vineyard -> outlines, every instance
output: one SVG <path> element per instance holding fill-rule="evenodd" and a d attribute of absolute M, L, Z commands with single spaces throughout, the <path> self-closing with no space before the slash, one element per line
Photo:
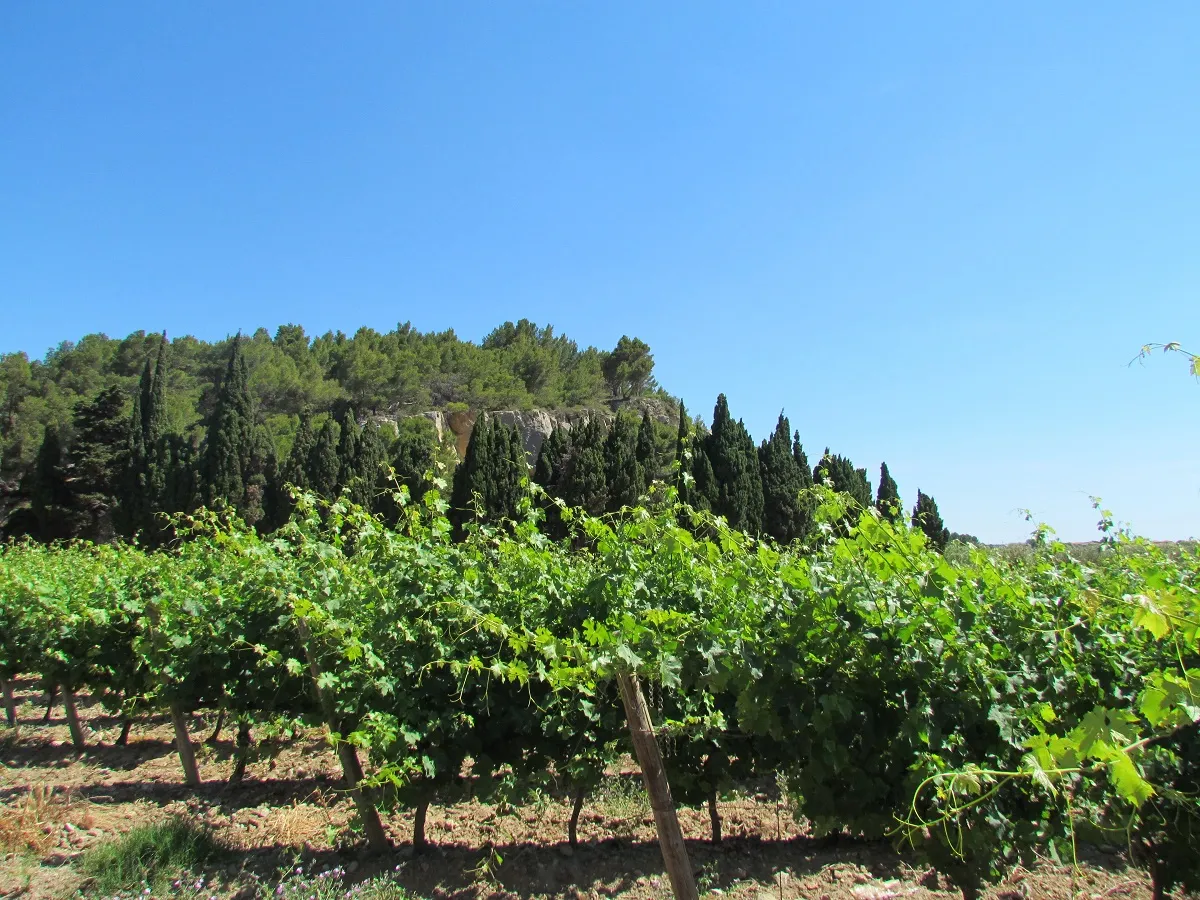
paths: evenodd
<path fill-rule="evenodd" d="M 0 551 L 0 667 L 10 725 L 17 723 L 10 683 L 20 675 L 58 688 L 78 751 L 87 744 L 74 699 L 86 693 L 129 728 L 163 713 L 174 726 L 183 778 L 197 788 L 207 779 L 186 727 L 194 711 L 211 710 L 237 736 L 230 781 L 244 780 L 257 742 L 318 722 L 324 729 L 357 812 L 348 835 L 376 854 L 389 852 L 388 818 L 410 816 L 412 852 L 424 851 L 430 807 L 472 800 L 515 807 L 551 792 L 573 797 L 565 839 L 574 846 L 588 798 L 622 759 L 635 758 L 644 774 L 671 889 L 678 897 L 698 896 L 675 805 L 706 810 L 711 841 L 722 841 L 721 798 L 749 785 L 776 784 L 810 835 L 886 840 L 945 875 L 968 900 L 1015 868 L 1048 859 L 1070 865 L 1089 848 L 1114 848 L 1145 872 L 1155 897 L 1200 888 L 1200 560 L 1196 548 L 1166 550 L 1108 527 L 1102 554 L 1085 565 L 1039 528 L 1030 554 L 1010 560 L 977 548 L 948 560 L 917 531 L 866 510 L 847 518 L 847 498 L 817 486 L 819 537 L 787 548 L 749 538 L 717 519 L 679 504 L 673 490 L 654 485 L 644 507 L 598 518 L 559 505 L 553 512 L 570 533 L 559 543 L 539 532 L 539 504 L 525 499 L 522 521 L 453 533 L 438 489 L 414 503 L 398 493 L 399 522 L 392 528 L 345 500 L 329 503 L 301 494 L 290 523 L 266 538 L 232 518 L 208 512 L 177 522 L 181 541 L 157 553 L 126 545 L 11 545 Z"/>

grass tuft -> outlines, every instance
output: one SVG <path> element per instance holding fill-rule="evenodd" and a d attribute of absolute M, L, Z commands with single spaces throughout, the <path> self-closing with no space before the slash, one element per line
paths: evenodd
<path fill-rule="evenodd" d="M 197 872 L 207 863 L 219 857 L 225 850 L 206 827 L 190 819 L 175 816 L 156 823 L 140 826 L 121 836 L 97 845 L 86 852 L 81 861 L 82 872 L 92 880 L 91 889 L 108 895 L 139 890 L 144 884 L 157 891 L 182 872 Z"/>

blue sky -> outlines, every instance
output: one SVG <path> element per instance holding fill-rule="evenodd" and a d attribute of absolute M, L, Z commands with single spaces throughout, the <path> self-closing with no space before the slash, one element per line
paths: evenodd
<path fill-rule="evenodd" d="M 1200 5 L 1092 3 L 687 3 L 88 3 L 0 4 L 0 352 L 45 349 L 95 330 L 118 336 L 140 328 L 216 338 L 238 330 L 296 321 L 313 333 L 406 322 L 478 339 L 502 320 L 527 317 L 604 348 L 628 332 L 652 344 L 660 382 L 707 416 L 719 391 L 760 438 L 783 407 L 814 457 L 827 445 L 872 471 L 885 459 L 910 506 L 918 487 L 936 496 L 948 526 L 994 541 L 1022 539 L 1029 527 L 1016 510 L 1027 507 L 1069 539 L 1091 539 L 1095 520 L 1087 495 L 1097 494 L 1137 531 L 1161 539 L 1200 534 L 1200 388 L 1177 357 L 1126 367 L 1142 342 L 1177 340 L 1200 351 L 1200 53 Z"/>

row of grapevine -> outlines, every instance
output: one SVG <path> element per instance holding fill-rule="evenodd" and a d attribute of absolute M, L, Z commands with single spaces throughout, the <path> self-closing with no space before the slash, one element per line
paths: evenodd
<path fill-rule="evenodd" d="M 499 796 L 512 803 L 551 785 L 576 797 L 570 835 L 588 791 L 630 742 L 645 768 L 659 757 L 676 802 L 710 807 L 714 840 L 720 840 L 719 796 L 740 785 L 777 778 L 816 834 L 843 832 L 892 839 L 929 859 L 970 897 L 1014 864 L 1044 854 L 1070 860 L 1081 842 L 1119 846 L 1150 871 L 1157 893 L 1200 883 L 1200 558 L 1117 535 L 1095 566 L 1083 566 L 1042 534 L 1029 558 L 1007 562 L 980 550 L 954 564 L 928 546 L 922 534 L 865 511 L 850 531 L 826 526 L 825 539 L 803 551 L 753 540 L 675 502 L 673 492 L 654 486 L 648 507 L 600 519 L 561 509 L 574 534 L 560 545 L 537 531 L 537 505 L 527 503 L 528 522 L 476 529 L 456 542 L 434 490 L 389 529 L 357 507 L 300 496 L 292 522 L 269 538 L 211 513 L 191 520 L 189 538 L 168 552 L 145 553 L 133 547 L 12 545 L 0 552 L 0 679 L 31 673 L 61 687 L 65 702 L 84 689 L 127 718 L 149 709 L 169 711 L 179 726 L 181 756 L 189 782 L 200 780 L 182 722 L 192 709 L 223 709 L 238 726 L 239 778 L 252 729 L 281 717 L 323 721 L 334 743 L 372 845 L 386 845 L 378 811 L 414 809 L 418 850 L 427 806 L 465 796 Z M 841 522 L 847 498 L 814 488 L 824 521 Z M 656 741 L 637 743 L 645 685 Z"/>

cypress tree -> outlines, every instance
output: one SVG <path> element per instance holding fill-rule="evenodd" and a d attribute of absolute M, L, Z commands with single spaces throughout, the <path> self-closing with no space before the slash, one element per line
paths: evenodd
<path fill-rule="evenodd" d="M 376 422 L 369 422 L 360 430 L 355 459 L 356 480 L 352 492 L 352 498 L 363 507 L 369 509 L 375 505 L 386 451 L 385 441 Z"/>
<path fill-rule="evenodd" d="M 879 485 L 877 491 L 875 504 L 881 515 L 892 522 L 899 522 L 902 515 L 902 509 L 897 484 L 891 476 L 886 462 L 881 464 Z"/>
<path fill-rule="evenodd" d="M 930 543 L 940 551 L 944 551 L 950 539 L 950 531 L 945 526 L 941 517 L 935 500 L 931 496 L 923 494 L 919 489 L 917 495 L 917 501 L 913 509 L 911 523 L 913 528 L 918 528 L 924 532 Z"/>
<path fill-rule="evenodd" d="M 129 442 L 129 417 L 124 413 L 125 394 L 119 387 L 112 387 L 101 392 L 91 401 L 77 404 L 73 416 L 74 441 L 68 456 L 73 475 L 72 482 L 73 504 L 79 516 L 78 535 L 97 542 L 110 539 L 113 525 L 112 519 L 118 504 L 127 464 L 126 459 Z"/>
<path fill-rule="evenodd" d="M 257 441 L 252 400 L 248 386 L 248 371 L 239 334 L 233 341 L 225 375 L 220 384 L 206 439 L 201 468 L 206 503 L 227 502 L 243 515 L 248 511 L 246 489 L 252 470 Z"/>
<path fill-rule="evenodd" d="M 690 423 L 687 417 L 684 403 L 681 398 L 679 405 L 679 416 L 675 454 L 676 468 L 675 477 L 680 499 L 684 502 L 689 502 L 687 480 L 685 473 L 691 474 L 691 467 L 687 458 L 690 430 Z"/>
<path fill-rule="evenodd" d="M 801 523 L 798 537 L 805 538 L 812 532 L 816 500 L 808 493 L 813 486 L 812 471 L 809 465 L 807 456 L 800 441 L 798 430 L 793 433 L 792 454 L 800 476 L 801 487 L 804 492 L 800 506 L 801 514 Z"/>
<path fill-rule="evenodd" d="M 582 508 L 591 515 L 598 515 L 604 511 L 607 499 L 607 488 L 604 452 L 605 434 L 600 421 L 590 417 L 572 433 L 571 450 L 562 479 L 561 496 L 569 506 Z"/>
<path fill-rule="evenodd" d="M 461 536 L 467 523 L 478 520 L 480 511 L 485 513 L 492 465 L 491 456 L 492 448 L 491 425 L 486 414 L 481 414 L 474 424 L 463 460 L 455 470 L 450 503 L 450 515 L 457 534 Z"/>
<path fill-rule="evenodd" d="M 327 420 L 309 451 L 306 467 L 306 479 L 309 489 L 325 499 L 333 499 L 336 495 L 340 464 L 337 450 L 338 446 L 337 425 L 333 420 Z"/>
<path fill-rule="evenodd" d="M 714 410 L 712 431 L 705 442 L 705 449 L 716 481 L 717 491 L 713 512 L 726 518 L 731 526 L 749 534 L 761 532 L 763 512 L 763 492 L 757 450 L 743 423 L 732 421 L 725 395 L 720 394 Z"/>
<path fill-rule="evenodd" d="M 610 428 L 604 443 L 605 478 L 607 490 L 606 510 L 615 511 L 623 507 L 636 505 L 641 492 L 644 476 L 637 458 L 638 432 L 629 416 L 618 415 Z"/>
<path fill-rule="evenodd" d="M 528 475 L 524 449 L 518 431 L 481 415 L 473 428 L 464 461 L 456 468 L 451 500 L 452 520 L 460 536 L 466 524 L 482 513 L 483 520 L 492 522 L 516 518 L 520 501 L 524 494 L 524 480 Z"/>
<path fill-rule="evenodd" d="M 833 490 L 848 494 L 861 510 L 872 504 L 872 492 L 870 482 L 866 479 L 866 469 L 856 469 L 847 457 L 832 453 L 826 448 L 824 455 L 813 471 L 813 479 L 815 483 L 831 482 Z M 857 511 L 853 516 L 857 519 Z"/>
<path fill-rule="evenodd" d="M 163 510 L 170 512 L 190 512 L 200 503 L 200 490 L 198 469 L 200 458 L 198 449 L 190 440 L 180 435 L 168 435 L 164 440 L 166 465 Z"/>
<path fill-rule="evenodd" d="M 72 537 L 72 494 L 66 478 L 63 449 L 57 426 L 48 424 L 34 464 L 31 482 L 27 491 L 31 501 L 31 511 L 36 524 L 37 538 L 47 543 Z"/>
<path fill-rule="evenodd" d="M 801 493 L 804 487 L 804 480 L 793 453 L 790 424 L 781 411 L 775 430 L 770 438 L 762 442 L 759 452 L 764 501 L 763 520 L 763 531 L 781 544 L 787 544 L 804 535 L 806 524 Z"/>
<path fill-rule="evenodd" d="M 426 478 L 426 473 L 432 473 L 436 463 L 434 445 L 436 434 L 431 438 L 411 430 L 402 429 L 393 448 L 391 464 L 398 485 L 407 485 L 411 501 L 420 501 L 432 485 Z M 385 494 L 378 501 L 379 510 L 389 522 L 398 521 L 399 511 L 390 495 Z"/>
<path fill-rule="evenodd" d="M 652 482 L 659 476 L 654 424 L 650 417 L 649 412 L 645 410 L 637 434 L 635 456 L 642 476 L 639 493 L 643 493 L 648 490 Z"/>
<path fill-rule="evenodd" d="M 313 431 L 311 418 L 307 413 L 301 416 L 300 424 L 287 460 L 280 472 L 283 483 L 294 485 L 296 489 L 303 491 L 309 489 L 310 485 L 308 474 L 309 459 L 316 441 L 316 436 Z"/>
<path fill-rule="evenodd" d="M 570 433 L 563 427 L 556 425 L 541 445 L 532 478 L 534 482 L 542 486 L 550 497 L 561 497 L 564 473 L 571 448 Z M 558 506 L 546 498 L 540 502 L 545 517 L 541 530 L 555 540 L 561 540 L 566 534 Z"/>
<path fill-rule="evenodd" d="M 164 333 L 159 344 L 155 365 L 152 370 L 149 358 L 145 362 L 134 399 L 128 432 L 128 447 L 125 459 L 126 465 L 119 515 L 116 522 L 127 537 L 140 532 L 143 542 L 157 547 L 167 538 L 166 527 L 157 515 L 167 510 L 166 495 L 170 453 L 165 432 L 167 417 L 165 393 L 167 368 L 166 361 L 167 340 Z"/>
<path fill-rule="evenodd" d="M 557 424 L 541 445 L 533 474 L 533 481 L 545 488 L 550 493 L 557 496 L 556 489 L 560 484 L 564 467 L 570 448 L 569 432 Z"/>
<path fill-rule="evenodd" d="M 695 441 L 692 447 L 692 472 L 693 480 L 688 491 L 687 502 L 697 509 L 708 511 L 714 510 L 718 501 L 719 487 L 714 470 L 702 441 Z"/>
<path fill-rule="evenodd" d="M 360 435 L 360 428 L 357 422 L 353 408 L 348 408 L 340 419 L 338 451 L 339 466 L 338 487 L 339 493 L 343 488 L 350 487 L 359 475 L 358 466 L 358 447 Z"/>
<path fill-rule="evenodd" d="M 496 442 L 496 450 L 493 455 L 496 475 L 493 484 L 494 493 L 490 501 L 489 511 L 495 520 L 516 520 L 519 514 L 519 506 L 526 492 L 526 483 L 529 476 L 527 457 L 519 430 L 515 426 L 509 427 L 502 423 L 493 432 L 493 438 Z"/>

